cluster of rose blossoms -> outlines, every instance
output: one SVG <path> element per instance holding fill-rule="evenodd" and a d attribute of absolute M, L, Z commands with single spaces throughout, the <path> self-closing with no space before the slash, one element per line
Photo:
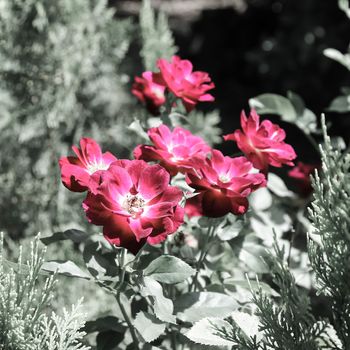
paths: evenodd
<path fill-rule="evenodd" d="M 183 222 L 185 213 L 189 216 L 201 215 L 209 217 L 220 217 L 230 213 L 238 215 L 243 214 L 247 211 L 249 204 L 247 197 L 255 190 L 266 185 L 266 176 L 269 166 L 280 167 L 284 164 L 291 166 L 296 155 L 292 147 L 284 142 L 285 132 L 277 125 L 265 120 L 260 123 L 259 116 L 253 110 L 248 117 L 242 111 L 241 120 L 242 130 L 237 130 L 231 134 L 224 136 L 224 140 L 234 140 L 245 156 L 235 157 L 224 156 L 219 150 L 213 149 L 201 138 L 180 127 L 176 127 L 172 130 L 164 124 L 147 130 L 152 145 L 138 145 L 133 152 L 135 160 L 118 159 L 109 152 L 102 153 L 100 146 L 92 139 L 86 138 L 80 139 L 80 149 L 73 145 L 74 156 L 64 157 L 59 160 L 63 185 L 73 192 L 88 192 L 82 206 L 90 223 L 103 227 L 103 234 L 110 243 L 126 248 L 135 254 L 146 242 L 153 245 L 164 241 L 168 235 L 174 233 Z M 211 81 L 207 73 L 192 72 L 192 65 L 187 61 L 174 57 L 171 63 L 161 60 L 157 61 L 161 72 L 142 75 L 163 83 L 162 89 L 166 87 L 182 100 L 190 111 L 198 101 L 210 100 L 206 92 L 211 85 L 204 84 Z M 179 173 L 184 174 L 187 184 L 194 189 L 184 207 L 180 204 L 187 195 L 178 188 L 171 185 L 171 178 Z M 143 89 L 144 99 L 150 98 L 148 89 Z M 153 107 L 159 99 L 159 95 L 155 94 Z M 148 164 L 155 161 L 159 164 Z M 153 105 L 148 100 L 147 105 Z"/>
<path fill-rule="evenodd" d="M 200 71 L 193 72 L 193 66 L 190 61 L 181 59 L 177 56 L 173 56 L 171 62 L 161 59 L 156 62 L 160 72 L 157 73 L 149 71 L 144 72 L 141 77 L 136 77 L 131 91 L 146 107 L 153 115 L 158 115 L 160 107 L 166 103 L 166 94 L 170 92 L 177 98 L 182 100 L 187 112 L 192 111 L 198 102 L 210 102 L 214 101 L 214 97 L 206 92 L 215 87 L 208 74 Z"/>

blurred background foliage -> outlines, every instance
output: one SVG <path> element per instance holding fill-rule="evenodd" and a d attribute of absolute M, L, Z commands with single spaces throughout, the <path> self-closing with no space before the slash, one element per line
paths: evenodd
<path fill-rule="evenodd" d="M 121 68 L 132 37 L 133 27 L 130 20 L 113 19 L 114 10 L 106 8 L 105 1 L 76 1 L 0 0 L 0 92 L 1 124 L 0 186 L 2 190 L 0 201 L 1 227 L 16 237 L 28 233 L 32 235 L 38 231 L 50 231 L 59 224 L 79 223 L 78 218 L 71 214 L 68 193 L 59 183 L 58 158 L 67 153 L 71 145 L 84 135 L 90 135 L 105 144 L 110 143 L 112 150 L 116 148 L 123 150 L 128 142 L 124 133 L 118 131 L 118 126 L 131 117 L 126 114 L 129 95 L 126 86 L 128 78 Z"/>
<path fill-rule="evenodd" d="M 336 1 L 302 0 L 176 0 L 152 1 L 153 5 L 167 14 L 173 35 L 167 30 L 167 16 L 159 16 L 153 28 L 146 16 L 140 28 L 138 21 L 141 1 L 69 0 L 0 0 L 0 231 L 5 230 L 5 245 L 12 256 L 17 255 L 17 239 L 25 237 L 33 237 L 39 230 L 46 234 L 70 228 L 84 229 L 91 233 L 95 229 L 87 226 L 80 205 L 83 196 L 73 195 L 61 185 L 58 166 L 58 158 L 70 152 L 70 147 L 83 136 L 91 136 L 118 157 L 126 157 L 137 143 L 143 127 L 151 126 L 153 121 L 130 93 L 133 77 L 153 66 L 158 55 L 171 56 L 177 46 L 181 57 L 191 59 L 196 70 L 208 71 L 216 85 L 214 104 L 203 104 L 187 118 L 186 126 L 212 143 L 220 143 L 220 129 L 226 134 L 239 127 L 239 115 L 242 108 L 247 109 L 249 99 L 267 92 L 287 96 L 299 98 L 287 93 L 292 90 L 304 100 L 303 111 L 313 111 L 316 117 L 326 110 L 331 136 L 341 136 L 348 144 L 350 132 L 349 106 L 343 104 L 342 112 L 328 110 L 338 95 L 343 94 L 342 104 L 349 93 L 350 75 L 345 64 L 336 63 L 348 59 L 334 52 L 324 55 L 324 49 L 333 48 L 344 54 L 348 50 L 350 22 Z M 304 220 L 304 210 L 308 203 L 303 201 L 294 207 L 293 195 L 279 179 L 270 178 L 271 187 L 252 199 L 248 231 L 234 237 L 224 238 L 233 242 L 221 245 L 227 259 L 212 265 L 212 271 L 228 271 L 236 277 L 246 271 L 265 273 L 257 256 L 272 243 L 272 226 L 278 238 L 290 239 L 293 223 Z M 61 276 L 52 306 L 55 311 L 75 302 L 82 296 L 87 296 L 88 319 L 111 314 L 114 307 L 110 297 L 94 285 L 84 280 L 72 281 Z M 313 148 L 305 134 L 295 125 L 279 119 L 276 112 L 269 116 L 287 130 L 287 142 L 295 147 L 300 160 L 312 163 L 320 162 L 318 151 Z M 48 247 L 47 255 L 52 259 L 73 261 L 83 266 L 79 245 L 64 241 Z M 304 233 L 294 243 L 290 267 L 300 278 L 308 270 Z M 298 279 L 298 284 L 314 293 L 307 273 L 307 280 Z M 229 154 L 233 154 L 232 143 L 217 146 Z M 313 305 L 318 313 L 330 314 L 324 306 Z M 308 223 L 307 219 L 299 230 L 305 233 Z M 188 258 L 188 251 L 179 251 L 181 257 Z"/>

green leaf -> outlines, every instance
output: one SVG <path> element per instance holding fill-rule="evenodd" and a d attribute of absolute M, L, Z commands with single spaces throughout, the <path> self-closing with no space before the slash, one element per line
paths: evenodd
<path fill-rule="evenodd" d="M 134 325 L 142 337 L 146 342 L 152 342 L 160 336 L 165 332 L 166 325 L 160 321 L 154 316 L 146 312 L 140 311 L 136 316 L 134 321 Z"/>
<path fill-rule="evenodd" d="M 273 242 L 274 231 L 278 237 L 281 237 L 284 233 L 289 231 L 292 227 L 292 220 L 290 216 L 282 206 L 278 205 L 272 205 L 268 211 L 251 212 L 249 220 L 251 227 L 257 236 L 263 241 L 266 246 L 270 246 Z"/>
<path fill-rule="evenodd" d="M 350 54 L 344 54 L 337 50 L 332 48 L 329 48 L 323 51 L 323 52 L 325 56 L 341 64 L 347 68 L 349 71 L 350 69 Z"/>
<path fill-rule="evenodd" d="M 236 343 L 225 339 L 217 335 L 219 329 L 225 329 L 229 334 L 232 330 L 232 326 L 226 321 L 220 318 L 204 318 L 194 324 L 190 330 L 186 333 L 186 337 L 192 341 L 199 344 L 213 346 L 231 346 L 236 345 Z"/>
<path fill-rule="evenodd" d="M 178 318 L 185 322 L 191 322 L 193 323 L 207 317 L 226 317 L 236 309 L 238 305 L 232 297 L 224 294 L 213 292 L 192 292 L 180 296 L 175 302 L 175 310 Z"/>
<path fill-rule="evenodd" d="M 338 0 L 338 5 L 341 10 L 344 11 L 348 18 L 350 18 L 350 9 L 348 0 Z"/>
<path fill-rule="evenodd" d="M 317 130 L 317 118 L 315 114 L 310 110 L 306 108 L 301 116 L 298 116 L 298 118 L 296 122 L 296 125 L 306 133 L 309 134 L 312 132 L 316 132 Z"/>
<path fill-rule="evenodd" d="M 125 334 L 114 331 L 108 330 L 110 331 L 104 331 L 99 333 L 96 338 L 96 350 L 116 350 L 121 349 L 117 346 L 123 341 L 124 337 L 124 335 Z"/>
<path fill-rule="evenodd" d="M 330 111 L 341 113 L 345 113 L 350 111 L 350 95 L 346 95 L 348 96 L 339 96 L 332 100 L 328 109 Z"/>
<path fill-rule="evenodd" d="M 255 109 L 258 114 L 275 114 L 280 116 L 283 121 L 290 122 L 295 122 L 297 119 L 297 114 L 295 109 L 290 101 L 286 97 L 275 94 L 267 93 L 255 97 L 250 99 L 249 102 L 250 107 Z"/>
<path fill-rule="evenodd" d="M 162 321 L 172 323 L 176 323 L 176 319 L 173 313 L 174 308 L 172 300 L 165 297 L 164 298 L 162 285 L 158 282 L 150 277 L 143 277 L 143 287 L 141 291 L 143 296 L 151 296 L 153 300 L 153 307 L 155 315 Z"/>
<path fill-rule="evenodd" d="M 76 264 L 71 261 L 46 261 L 48 262 L 44 262 L 42 266 L 42 270 L 54 273 L 56 272 L 59 274 L 71 277 L 74 277 L 86 279 L 90 279 L 90 276 L 85 272 L 80 269 Z"/>
<path fill-rule="evenodd" d="M 126 326 L 122 324 L 122 321 L 116 317 L 112 316 L 105 316 L 107 317 L 102 317 L 97 319 L 93 321 L 89 321 L 85 323 L 84 330 L 87 333 L 100 332 L 107 331 L 111 330 L 115 332 L 124 333 L 126 329 Z"/>
<path fill-rule="evenodd" d="M 49 236 L 41 238 L 40 239 L 43 244 L 48 245 L 59 241 L 71 239 L 74 243 L 80 243 L 88 239 L 89 235 L 85 232 L 80 230 L 74 229 L 70 229 L 63 232 L 56 232 Z"/>
<path fill-rule="evenodd" d="M 243 228 L 243 224 L 244 224 L 242 220 L 237 220 L 231 224 L 227 225 L 223 227 L 219 227 L 216 232 L 217 236 L 223 241 L 227 241 L 237 237 Z"/>
<path fill-rule="evenodd" d="M 119 268 L 116 263 L 115 256 L 115 252 L 103 252 L 103 248 L 99 242 L 89 241 L 84 248 L 83 254 L 83 258 L 87 268 L 93 277 L 100 279 L 104 279 L 108 276 L 113 277 L 117 276 L 119 272 Z"/>
<path fill-rule="evenodd" d="M 288 98 L 280 95 L 272 94 L 263 94 L 249 100 L 250 107 L 256 109 L 257 113 L 262 114 L 275 114 L 280 116 L 283 121 L 289 122 L 294 124 L 307 133 L 315 132 L 317 128 L 317 119 L 315 114 L 310 110 L 306 108 L 304 102 L 299 95 L 298 95 L 290 91 L 287 93 Z"/>
<path fill-rule="evenodd" d="M 271 207 L 273 200 L 271 193 L 267 188 L 261 188 L 252 193 L 249 198 L 250 206 L 256 211 L 264 211 Z"/>
<path fill-rule="evenodd" d="M 71 229 L 64 231 L 64 234 L 67 238 L 68 239 L 72 240 L 75 243 L 79 243 L 83 242 L 89 238 L 90 237 L 89 234 L 83 231 L 76 229 Z"/>
<path fill-rule="evenodd" d="M 234 311 L 231 315 L 232 318 L 239 328 L 244 332 L 247 337 L 251 338 L 255 337 L 258 341 L 262 339 L 262 334 L 259 330 L 259 319 L 257 316 L 248 314 L 248 313 L 238 311 Z"/>
<path fill-rule="evenodd" d="M 291 91 L 288 91 L 287 96 L 288 98 L 291 102 L 297 114 L 297 119 L 295 122 L 296 125 L 306 133 L 308 134 L 312 132 L 316 132 L 317 128 L 317 118 L 315 114 L 310 110 L 305 107 L 305 104 L 301 97 L 297 94 Z"/>
<path fill-rule="evenodd" d="M 185 179 L 186 179 L 186 176 L 184 174 L 178 173 L 177 175 L 173 176 L 171 182 L 172 186 L 175 186 L 179 188 L 185 193 L 186 193 L 186 199 L 190 198 L 194 195 L 193 188 L 190 187 L 187 183 Z"/>
<path fill-rule="evenodd" d="M 163 255 L 158 258 L 150 263 L 148 267 L 144 270 L 144 274 L 151 277 L 159 282 L 170 284 L 174 284 L 179 283 L 184 281 L 195 273 L 194 269 L 180 259 L 173 256 L 167 255 Z"/>
<path fill-rule="evenodd" d="M 268 268 L 264 262 L 264 257 L 267 255 L 266 248 L 262 246 L 255 242 L 250 242 L 244 241 L 243 245 L 239 253 L 239 259 L 247 265 L 249 269 L 257 273 L 264 273 L 268 272 Z"/>
<path fill-rule="evenodd" d="M 279 294 L 267 284 L 263 282 L 259 281 L 260 282 L 249 280 L 250 281 L 244 280 L 236 280 L 233 278 L 229 278 L 224 280 L 224 284 L 225 288 L 229 289 L 233 287 L 235 288 L 238 287 L 245 289 L 250 290 L 257 292 L 261 289 L 265 294 L 274 296 L 275 297 L 279 296 Z"/>
<path fill-rule="evenodd" d="M 301 116 L 304 112 L 305 108 L 305 104 L 302 98 L 297 94 L 291 91 L 288 91 L 287 93 L 287 97 L 292 104 L 298 116 Z"/>
<path fill-rule="evenodd" d="M 64 234 L 64 232 L 56 232 L 49 236 L 48 236 L 40 238 L 40 241 L 45 245 L 49 245 L 56 242 L 60 241 L 67 240 L 67 238 Z"/>
<path fill-rule="evenodd" d="M 267 188 L 276 195 L 280 197 L 295 197 L 294 193 L 288 189 L 284 182 L 280 177 L 273 173 L 269 173 L 268 175 Z"/>
<path fill-rule="evenodd" d="M 145 141 L 149 142 L 149 138 L 148 135 L 142 126 L 140 122 L 140 120 L 136 119 L 128 126 L 128 129 L 136 133 L 140 138 L 145 140 Z"/>
<path fill-rule="evenodd" d="M 226 219 L 226 217 L 215 218 L 205 217 L 207 216 L 203 216 L 199 218 L 198 223 L 200 227 L 205 228 L 209 227 L 210 226 L 217 226 L 223 223 Z"/>

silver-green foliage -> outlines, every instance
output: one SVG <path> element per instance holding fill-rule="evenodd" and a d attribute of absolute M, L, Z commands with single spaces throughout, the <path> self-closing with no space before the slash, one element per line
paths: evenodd
<path fill-rule="evenodd" d="M 22 265 L 21 248 L 16 271 L 12 269 L 8 270 L 9 263 L 4 259 L 3 253 L 2 240 L 1 239 L 0 265 L 0 348 L 6 350 L 18 349 L 22 350 L 35 348 L 35 340 L 33 335 L 37 333 L 39 329 L 39 324 L 38 320 L 43 310 L 49 301 L 54 282 L 52 278 L 47 279 L 43 291 L 37 292 L 35 284 L 39 276 L 40 267 L 42 263 L 42 258 L 38 253 L 37 240 L 32 246 L 32 250 L 30 259 L 26 265 Z"/>
<path fill-rule="evenodd" d="M 276 242 L 274 246 L 274 254 L 269 254 L 266 258 L 266 263 L 273 277 L 273 281 L 277 286 L 280 293 L 280 301 L 276 302 L 273 298 L 260 291 L 253 294 L 252 300 L 257 308 L 255 314 L 259 319 L 259 328 L 263 333 L 263 339 L 259 339 L 255 336 L 251 337 L 247 337 L 239 326 L 231 319 L 232 329 L 228 330 L 224 328 L 220 329 L 218 335 L 239 345 L 239 349 L 249 350 L 258 349 L 264 350 L 271 349 L 286 349 L 290 350 L 305 349 L 318 349 L 316 340 L 323 331 L 322 327 L 314 328 L 315 320 L 310 311 L 310 301 L 308 297 L 298 289 L 285 261 L 284 249 L 281 249 Z"/>
<path fill-rule="evenodd" d="M 47 277 L 42 282 L 41 269 L 43 262 L 43 256 L 38 247 L 39 242 L 37 238 L 31 243 L 31 253 L 27 262 L 23 263 L 21 246 L 17 265 L 4 259 L 3 248 L 3 240 L 1 236 L 0 247 L 0 350 L 86 350 L 90 348 L 81 344 L 81 340 L 85 333 L 80 330 L 84 324 L 82 320 L 81 306 L 80 302 L 69 311 L 63 310 L 63 317 L 53 313 L 47 314 L 55 282 L 54 276 Z"/>
<path fill-rule="evenodd" d="M 212 334 L 232 343 L 233 349 L 248 350 L 319 350 L 323 349 L 334 350 L 339 350 L 343 349 L 337 334 L 332 326 L 326 321 L 317 321 L 312 312 L 309 297 L 296 284 L 295 279 L 291 273 L 285 259 L 285 251 L 275 242 L 273 251 L 266 257 L 265 261 L 281 296 L 276 300 L 261 290 L 253 293 L 252 301 L 255 307 L 254 317 L 248 314 L 242 318 L 243 312 L 238 319 L 234 314 L 223 327 L 220 323 L 216 323 L 216 331 Z M 258 324 L 256 324 L 255 317 L 257 317 Z"/>
<path fill-rule="evenodd" d="M 218 144 L 222 142 L 222 131 L 219 126 L 220 120 L 219 110 L 215 110 L 207 113 L 206 114 L 198 110 L 194 110 L 184 119 L 180 121 L 182 121 L 182 126 L 189 129 L 192 133 L 202 137 L 206 141 L 211 145 Z"/>
<path fill-rule="evenodd" d="M 0 186 L 3 190 L 0 201 L 0 207 L 2 214 L 2 228 L 14 233 L 22 232 L 29 227 L 29 231 L 44 231 L 60 222 L 68 223 L 77 219 L 70 214 L 63 189 L 58 195 L 59 179 L 57 162 L 60 155 L 67 154 L 71 145 L 77 142 L 81 136 L 93 136 L 103 143 L 115 143 L 121 140 L 113 132 L 115 126 L 123 122 L 120 114 L 122 106 L 128 101 L 125 85 L 125 76 L 121 72 L 121 65 L 126 53 L 132 33 L 131 23 L 127 20 L 115 20 L 113 11 L 107 8 L 107 1 L 77 0 L 0 0 L 0 147 L 2 151 L 0 157 Z"/>
<path fill-rule="evenodd" d="M 312 267 L 320 286 L 320 291 L 329 297 L 332 306 L 334 326 L 346 349 L 350 347 L 350 274 L 350 155 L 348 151 L 343 153 L 333 147 L 330 139 L 327 135 L 325 124 L 323 119 L 323 126 L 325 141 L 321 148 L 322 160 L 322 175 L 316 175 L 313 181 L 314 197 L 310 213 L 314 228 L 315 240 L 310 240 L 309 249 L 309 255 Z"/>
<path fill-rule="evenodd" d="M 157 17 L 153 8 L 152 10 L 151 4 L 149 0 L 144 0 L 141 12 L 140 13 L 140 19 L 142 46 L 141 55 L 143 59 L 144 66 L 146 70 L 155 70 L 157 59 L 162 58 L 169 59 L 176 53 L 177 49 L 174 44 L 174 39 L 168 25 L 168 20 L 165 14 L 161 11 Z"/>
<path fill-rule="evenodd" d="M 290 350 L 305 349 L 317 349 L 317 339 L 321 334 L 325 330 L 321 327 L 314 328 L 315 319 L 311 312 L 310 300 L 306 294 L 298 288 L 285 260 L 285 254 L 284 249 L 281 249 L 276 242 L 274 246 L 274 254 L 267 255 L 266 262 L 273 277 L 273 281 L 277 286 L 281 297 L 278 304 L 270 297 L 261 292 L 257 293 L 253 295 L 253 301 L 258 308 L 256 314 L 259 318 L 262 330 L 264 328 L 264 340 L 261 349 L 278 349 L 282 348 Z"/>
<path fill-rule="evenodd" d="M 82 308 L 80 300 L 77 304 L 72 306 L 71 310 L 63 309 L 63 316 L 57 315 L 56 313 L 52 313 L 51 317 L 44 316 L 41 322 L 39 336 L 41 349 L 46 350 L 89 350 L 90 346 L 86 346 L 81 343 L 82 338 L 85 336 L 85 332 L 80 330 L 84 325 L 81 308 Z"/>

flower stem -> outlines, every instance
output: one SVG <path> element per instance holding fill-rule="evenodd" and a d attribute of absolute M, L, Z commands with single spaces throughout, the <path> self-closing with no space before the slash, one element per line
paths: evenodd
<path fill-rule="evenodd" d="M 138 344 L 139 341 L 138 341 L 134 328 L 126 311 L 121 301 L 120 297 L 121 291 L 119 290 L 116 296 L 116 299 L 119 307 L 121 311 L 125 321 L 127 324 L 133 341 L 135 348 L 135 349 L 139 349 Z"/>
<path fill-rule="evenodd" d="M 208 248 L 209 244 L 215 233 L 216 228 L 213 224 L 213 220 L 210 220 L 210 221 L 205 239 L 205 242 L 199 258 L 197 263 L 197 267 L 195 275 L 189 288 L 190 293 L 192 290 L 195 291 L 197 286 L 198 278 L 200 269 L 202 265 L 205 260 L 210 248 L 211 247 Z"/>
<path fill-rule="evenodd" d="M 172 126 L 172 122 L 169 116 L 170 115 L 174 104 L 177 98 L 171 93 L 168 93 L 167 97 L 167 101 L 166 103 L 164 112 L 161 114 L 161 118 L 164 123 L 170 126 L 171 124 Z"/>
<path fill-rule="evenodd" d="M 140 249 L 137 253 L 134 259 L 130 261 L 126 264 L 125 263 L 124 268 L 130 265 L 133 265 L 138 262 L 139 258 L 141 257 L 142 253 L 145 249 L 147 245 L 147 243 L 145 243 Z"/>
<path fill-rule="evenodd" d="M 120 280 L 117 289 L 116 299 L 119 307 L 126 323 L 128 327 L 136 350 L 138 350 L 139 349 L 138 344 L 139 342 L 133 325 L 123 305 L 120 297 L 121 295 L 121 290 L 124 282 L 126 270 L 125 269 L 126 265 L 124 265 L 125 259 L 126 250 L 124 249 L 123 249 L 121 254 L 120 261 L 119 260 L 121 270 L 120 271 Z"/>

